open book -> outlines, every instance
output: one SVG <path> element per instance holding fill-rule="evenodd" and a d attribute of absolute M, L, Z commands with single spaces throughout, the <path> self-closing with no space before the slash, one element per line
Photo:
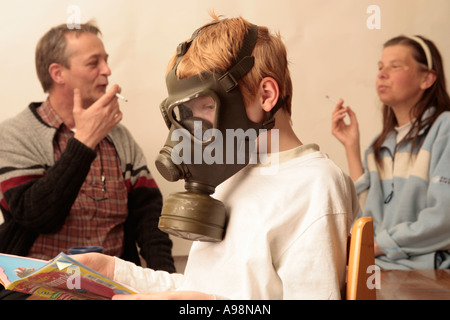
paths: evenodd
<path fill-rule="evenodd" d="M 32 294 L 51 299 L 62 300 L 111 299 L 114 294 L 132 294 L 138 292 L 130 288 L 117 282 L 112 280 L 75 260 L 63 253 L 61 253 L 51 261 L 46 261 L 12 255 L 0 254 L 0 282 L 7 289 L 25 293 Z"/>

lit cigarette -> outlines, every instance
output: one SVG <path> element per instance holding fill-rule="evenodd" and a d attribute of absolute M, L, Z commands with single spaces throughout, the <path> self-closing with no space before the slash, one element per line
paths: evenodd
<path fill-rule="evenodd" d="M 333 99 L 328 95 L 325 95 L 325 99 L 326 98 L 332 102 L 333 103 L 335 104 L 333 105 L 337 105 L 338 102 Z"/>
<path fill-rule="evenodd" d="M 128 102 L 128 98 L 127 100 L 125 97 L 118 93 L 116 93 L 116 97 L 126 102 Z"/>

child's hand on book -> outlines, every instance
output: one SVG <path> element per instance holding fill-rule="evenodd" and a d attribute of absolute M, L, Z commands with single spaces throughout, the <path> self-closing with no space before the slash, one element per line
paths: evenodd
<path fill-rule="evenodd" d="M 88 253 L 84 254 L 70 255 L 72 259 L 76 260 L 85 265 L 106 276 L 111 279 L 114 279 L 115 259 L 114 257 L 103 254 L 97 253 Z"/>

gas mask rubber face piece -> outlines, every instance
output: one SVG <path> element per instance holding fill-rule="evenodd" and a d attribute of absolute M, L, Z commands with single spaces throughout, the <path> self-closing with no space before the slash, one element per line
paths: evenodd
<path fill-rule="evenodd" d="M 211 197 L 215 190 L 216 186 L 235 174 L 249 163 L 251 153 L 255 150 L 256 139 L 261 129 L 270 130 L 274 124 L 273 114 L 262 124 L 254 123 L 248 119 L 244 103 L 236 82 L 253 68 L 254 58 L 251 54 L 256 43 L 257 26 L 252 25 L 245 36 L 240 53 L 229 70 L 224 72 L 204 73 L 181 79 L 176 76 L 177 66 L 189 47 L 204 27 L 195 31 L 190 40 L 179 45 L 177 51 L 178 59 L 166 78 L 168 97 L 161 103 L 160 108 L 169 131 L 168 137 L 155 162 L 157 168 L 161 175 L 169 181 L 185 180 L 185 192 L 171 194 L 164 202 L 159 223 L 159 229 L 173 235 L 191 240 L 217 242 L 223 239 L 226 220 L 226 211 L 223 203 Z"/>

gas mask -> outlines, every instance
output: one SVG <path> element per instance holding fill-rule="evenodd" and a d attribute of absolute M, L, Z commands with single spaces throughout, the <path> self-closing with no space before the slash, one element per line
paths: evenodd
<path fill-rule="evenodd" d="M 274 114 L 285 101 L 279 101 L 263 124 L 255 123 L 248 119 L 243 99 L 238 86 L 238 81 L 252 69 L 255 58 L 251 55 L 256 42 L 258 30 L 256 25 L 250 26 L 243 42 L 241 50 L 229 70 L 198 74 L 184 79 L 179 79 L 176 74 L 176 69 L 182 58 L 198 35 L 208 25 L 195 31 L 189 41 L 181 43 L 177 49 L 177 60 L 166 78 L 168 97 L 160 104 L 160 109 L 169 131 L 168 137 L 155 162 L 157 168 L 161 175 L 169 181 L 185 180 L 185 192 L 171 194 L 164 202 L 158 226 L 160 230 L 185 239 L 214 242 L 223 240 L 226 221 L 226 210 L 223 203 L 211 197 L 215 190 L 216 186 L 235 174 L 249 163 L 250 155 L 255 149 L 256 140 L 261 130 L 270 130 L 274 125 Z"/>

